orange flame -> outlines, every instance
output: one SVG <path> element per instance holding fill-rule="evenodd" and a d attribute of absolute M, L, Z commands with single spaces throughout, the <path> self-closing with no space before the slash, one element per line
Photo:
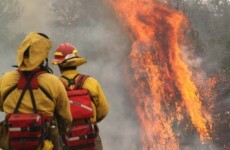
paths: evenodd
<path fill-rule="evenodd" d="M 202 114 L 200 97 L 196 86 L 192 79 L 192 75 L 187 65 L 181 58 L 181 50 L 179 45 L 179 41 L 183 36 L 183 24 L 186 25 L 187 21 L 181 12 L 174 10 L 155 0 L 109 0 L 114 7 L 117 14 L 125 24 L 131 30 L 132 50 L 130 53 L 131 65 L 133 70 L 136 86 L 132 88 L 132 94 L 134 94 L 137 100 L 137 104 L 136 108 L 141 122 L 142 130 L 142 139 L 143 149 L 179 149 L 179 142 L 178 137 L 181 133 L 180 128 L 185 131 L 188 127 L 188 124 L 183 126 L 181 123 L 183 121 L 190 121 L 199 133 L 201 140 L 210 137 L 209 132 L 206 126 L 208 122 L 206 115 Z M 184 110 L 188 115 L 183 114 Z"/>

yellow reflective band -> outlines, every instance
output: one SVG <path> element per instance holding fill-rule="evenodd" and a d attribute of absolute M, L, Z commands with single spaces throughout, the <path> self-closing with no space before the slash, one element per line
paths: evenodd
<path fill-rule="evenodd" d="M 76 50 L 72 50 L 74 51 L 71 53 L 76 54 L 78 53 L 78 50 L 74 49 Z"/>
<path fill-rule="evenodd" d="M 62 52 L 55 52 L 55 56 L 63 56 Z"/>

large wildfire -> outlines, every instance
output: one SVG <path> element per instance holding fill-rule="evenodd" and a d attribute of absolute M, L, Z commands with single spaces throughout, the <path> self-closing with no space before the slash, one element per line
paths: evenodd
<path fill-rule="evenodd" d="M 164 3 L 153 0 L 109 0 L 115 9 L 117 15 L 124 23 L 129 30 L 132 43 L 132 49 L 129 56 L 130 57 L 134 85 L 131 86 L 132 96 L 135 97 L 137 103 L 136 108 L 141 127 L 141 133 L 142 149 L 146 150 L 151 149 L 161 150 L 162 149 L 179 149 L 189 141 L 185 138 L 198 135 L 201 143 L 205 143 L 211 139 L 212 121 L 211 115 L 206 111 L 207 107 L 206 108 L 202 106 L 202 95 L 199 90 L 196 82 L 195 82 L 189 67 L 182 57 L 182 45 L 186 44 L 185 32 L 190 29 L 186 18 L 183 13 L 170 8 Z"/>

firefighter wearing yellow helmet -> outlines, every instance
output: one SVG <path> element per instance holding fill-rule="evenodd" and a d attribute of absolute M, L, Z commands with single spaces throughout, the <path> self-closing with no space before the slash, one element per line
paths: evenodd
<path fill-rule="evenodd" d="M 7 149 L 41 149 L 42 146 L 56 149 L 62 149 L 62 147 L 59 136 L 58 131 L 64 133 L 68 131 L 72 121 L 72 117 L 70 111 L 70 104 L 66 93 L 65 88 L 58 78 L 50 73 L 50 70 L 48 66 L 48 57 L 51 47 L 51 40 L 44 34 L 40 33 L 30 32 L 26 37 L 17 50 L 17 65 L 18 69 L 5 73 L 0 81 L 0 110 L 6 113 L 6 120 L 8 127 L 8 131 L 7 136 L 0 136 L 0 148 Z M 1 126 L 5 123 L 1 123 L 0 128 Z"/>
<path fill-rule="evenodd" d="M 72 44 L 68 43 L 61 43 L 57 48 L 55 52 L 53 61 L 51 62 L 55 65 L 58 65 L 59 69 L 60 69 L 61 75 L 60 79 L 66 87 L 68 95 L 72 95 L 71 92 L 77 89 L 77 84 L 81 85 L 79 87 L 88 91 L 91 98 L 91 104 L 93 112 L 93 117 L 89 120 L 95 125 L 94 128 L 97 128 L 97 123 L 104 119 L 107 114 L 109 110 L 109 105 L 104 94 L 102 89 L 98 81 L 92 77 L 86 76 L 80 73 L 77 69 L 78 66 L 82 65 L 87 62 L 85 58 L 79 56 L 78 51 Z M 72 136 L 67 138 L 67 145 L 73 146 L 75 144 L 76 149 L 88 148 L 94 150 L 94 149 L 98 150 L 102 150 L 102 143 L 98 133 L 96 137 L 95 141 L 89 138 L 83 139 L 86 141 L 79 140 L 76 133 L 76 137 Z M 71 110 L 73 118 L 72 133 L 73 135 L 75 130 L 80 132 L 80 127 L 78 127 L 78 122 L 82 120 L 77 118 L 80 115 L 84 116 L 84 110 L 80 111 L 76 116 L 76 121 L 74 118 L 74 110 L 79 108 L 73 106 L 74 102 L 71 105 Z M 80 110 L 80 106 L 87 108 L 83 101 L 79 106 Z M 88 135 L 81 135 L 86 137 L 90 135 Z M 70 147 L 71 149 L 75 149 L 74 147 Z M 84 142 L 89 143 L 84 145 Z M 74 139 L 78 139 L 78 140 L 74 141 Z M 71 102 L 71 98 L 70 99 Z"/>

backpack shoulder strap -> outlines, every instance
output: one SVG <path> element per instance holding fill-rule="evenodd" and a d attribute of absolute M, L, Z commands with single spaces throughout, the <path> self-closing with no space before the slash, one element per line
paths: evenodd
<path fill-rule="evenodd" d="M 26 80 L 25 82 L 25 86 L 24 86 L 21 94 L 14 110 L 14 113 L 17 113 L 22 100 L 24 96 L 26 91 L 29 89 L 29 91 L 33 107 L 34 113 L 37 113 L 37 109 L 34 96 L 31 85 L 32 80 L 35 78 L 37 78 L 37 73 L 38 75 L 42 74 L 38 72 L 33 72 L 27 77 L 25 76 L 23 72 L 18 72 L 21 74 L 21 78 L 24 77 L 26 77 L 23 80 L 25 79 Z"/>
<path fill-rule="evenodd" d="M 21 72 L 19 69 L 18 71 L 20 74 L 21 75 L 19 81 L 18 80 L 18 84 L 17 88 L 20 89 L 24 89 L 24 86 L 25 88 L 27 82 L 27 78 L 31 78 L 29 77 L 33 76 L 30 81 L 30 85 L 32 89 L 38 89 L 38 79 L 37 81 L 38 76 L 44 73 L 46 73 L 45 71 L 41 71 L 41 70 L 31 72 L 28 76 L 28 77 L 23 73 L 25 72 Z"/>
<path fill-rule="evenodd" d="M 24 89 L 25 86 L 27 82 L 25 77 L 24 76 L 23 72 L 18 69 L 19 70 L 17 70 L 20 75 L 20 78 L 17 84 L 10 88 L 3 96 L 3 103 L 5 100 L 11 92 L 13 92 L 16 88 L 20 89 Z M 33 78 L 31 79 L 32 81 L 31 85 L 33 89 L 36 89 L 38 85 L 37 78 L 39 75 L 45 73 L 44 71 L 38 71 L 40 72 L 35 72 L 34 76 L 36 76 L 36 78 Z"/>
<path fill-rule="evenodd" d="M 75 84 L 75 88 L 73 89 L 79 90 L 77 89 L 82 89 L 82 87 L 85 81 L 89 76 L 80 74 L 80 75 L 76 81 Z"/>
<path fill-rule="evenodd" d="M 40 85 L 39 86 L 40 90 L 52 101 L 53 101 L 53 98 L 52 97 L 46 89 Z"/>
<path fill-rule="evenodd" d="M 62 82 L 67 90 L 71 90 L 70 87 L 70 86 L 75 85 L 75 82 L 76 78 L 81 74 L 77 74 L 71 79 L 70 79 L 65 76 L 61 76 L 61 78 L 63 78 L 67 80 L 68 82 L 68 86 L 66 83 Z"/>

